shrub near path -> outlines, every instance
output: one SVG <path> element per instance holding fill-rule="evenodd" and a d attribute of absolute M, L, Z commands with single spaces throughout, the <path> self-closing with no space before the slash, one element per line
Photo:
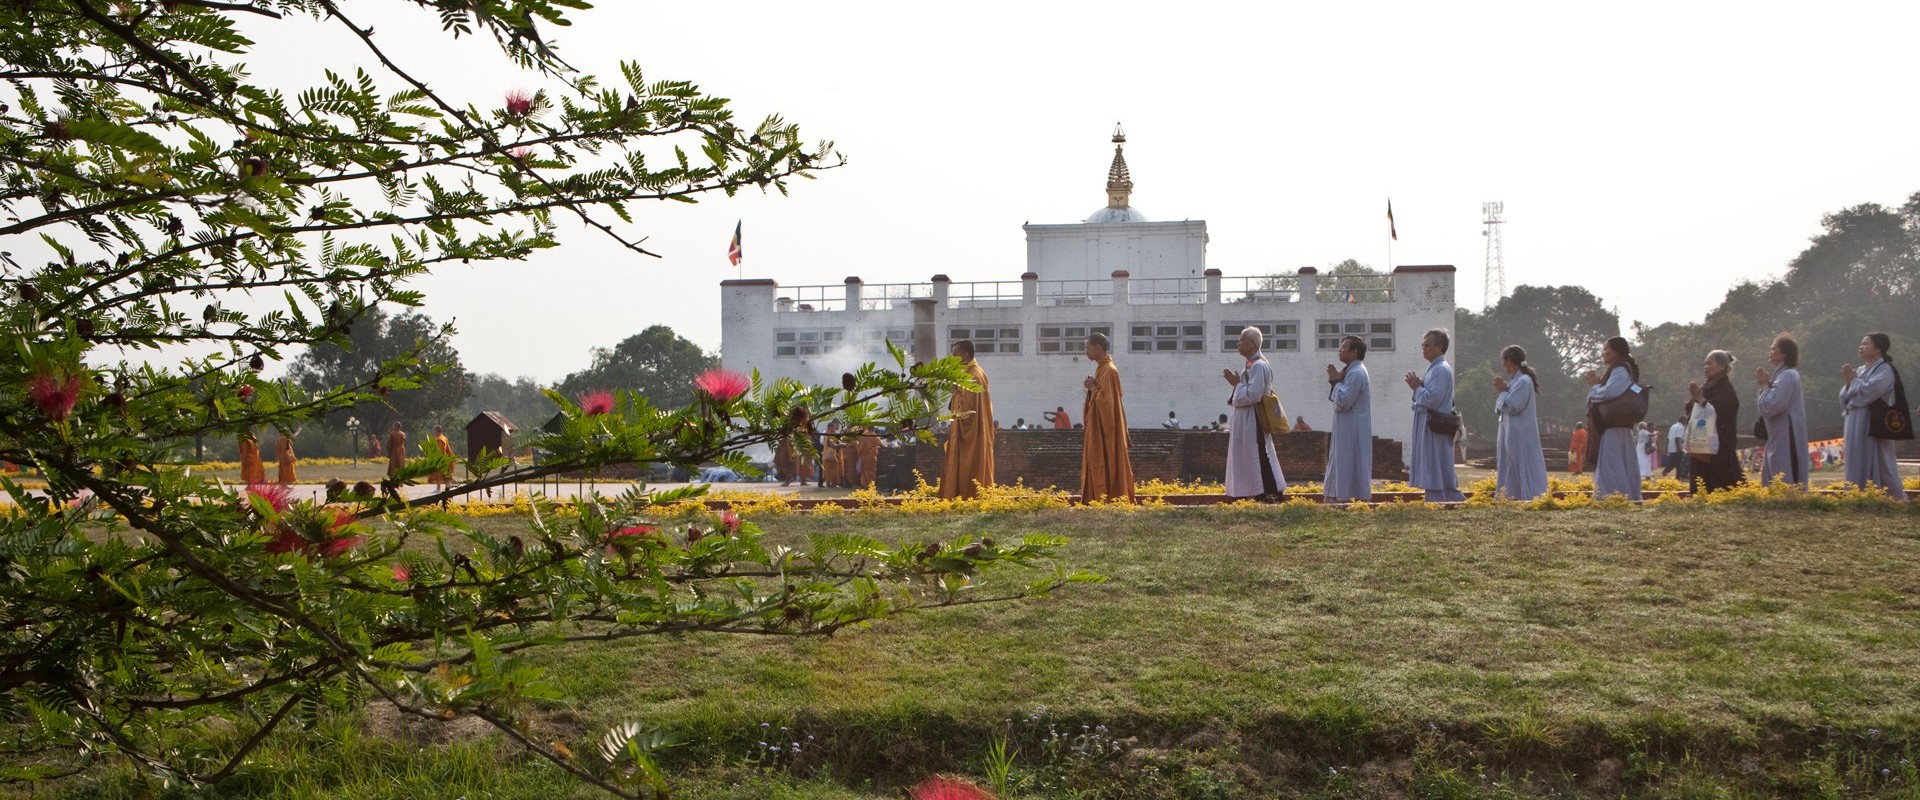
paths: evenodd
<path fill-rule="evenodd" d="M 937 769 L 976 773 L 992 738 L 1007 735 L 1029 761 L 1042 751 L 1048 730 L 1102 724 L 1129 750 L 1102 779 L 1124 797 L 1155 763 L 1188 777 L 1198 758 L 1239 797 L 1275 791 L 1401 791 L 1458 778 L 1489 792 L 1509 782 L 1533 792 L 1661 794 L 1698 782 L 1768 795 L 1842 784 L 1906 797 L 1907 750 L 1920 697 L 1911 666 L 1920 661 L 1920 515 L 1911 507 L 1869 504 L 1842 512 L 1775 503 L 1576 511 L 1252 508 L 1126 512 L 1083 509 L 979 516 L 792 515 L 766 521 L 775 537 L 856 532 L 894 541 L 1047 531 L 1071 537 L 1066 560 L 1109 576 L 1110 582 L 1043 602 L 886 622 L 884 637 L 855 632 L 828 642 L 725 642 L 693 638 L 667 647 L 637 647 L 575 670 L 582 707 L 655 708 L 655 721 L 690 736 L 685 767 L 720 764 L 755 747 L 758 723 L 786 724 L 815 737 L 800 773 L 897 782 Z"/>

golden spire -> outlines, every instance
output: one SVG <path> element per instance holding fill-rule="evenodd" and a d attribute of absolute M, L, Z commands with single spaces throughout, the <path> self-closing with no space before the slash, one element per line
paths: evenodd
<path fill-rule="evenodd" d="M 1111 140 L 1115 145 L 1115 154 L 1109 170 L 1107 186 L 1108 208 L 1125 208 L 1129 206 L 1129 196 L 1133 185 L 1124 157 L 1123 149 L 1126 138 L 1121 124 L 1117 123 Z"/>

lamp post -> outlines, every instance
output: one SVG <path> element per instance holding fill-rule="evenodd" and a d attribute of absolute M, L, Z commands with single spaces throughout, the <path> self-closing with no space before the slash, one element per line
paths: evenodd
<path fill-rule="evenodd" d="M 362 422 L 355 417 L 350 416 L 344 425 L 350 437 L 350 448 L 353 459 L 354 466 L 357 467 L 358 463 L 358 435 L 362 427 Z"/>

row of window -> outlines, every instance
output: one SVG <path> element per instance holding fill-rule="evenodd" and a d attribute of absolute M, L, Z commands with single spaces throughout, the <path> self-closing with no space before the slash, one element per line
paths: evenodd
<path fill-rule="evenodd" d="M 1125 351 L 1132 353 L 1207 353 L 1205 323 L 1140 323 L 1129 327 Z M 1395 323 L 1390 320 L 1322 321 L 1315 325 L 1314 350 L 1338 351 L 1340 340 L 1349 334 L 1362 337 L 1371 351 L 1393 351 Z M 1241 330 L 1250 326 L 1262 330 L 1264 352 L 1298 352 L 1302 350 L 1300 322 L 1226 322 L 1219 328 L 1219 352 L 1235 352 Z M 842 328 L 780 330 L 775 332 L 775 356 L 801 357 L 836 353 L 849 346 Z M 1038 325 L 1032 351 L 1046 355 L 1077 355 L 1084 352 L 1084 341 L 1091 333 L 1101 333 L 1114 340 L 1112 325 Z M 971 340 L 979 354 L 1021 354 L 1024 344 L 1021 326 L 1001 327 L 955 327 L 948 329 L 948 341 Z M 864 357 L 884 356 L 888 340 L 903 349 L 910 349 L 913 338 L 911 329 L 866 330 L 854 344 Z"/>

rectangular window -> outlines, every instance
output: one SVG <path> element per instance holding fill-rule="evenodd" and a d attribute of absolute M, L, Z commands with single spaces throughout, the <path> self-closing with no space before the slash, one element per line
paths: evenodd
<path fill-rule="evenodd" d="M 913 335 L 912 329 L 866 330 L 863 351 L 868 356 L 885 356 L 887 352 L 886 342 L 891 341 L 894 346 L 911 354 Z"/>
<path fill-rule="evenodd" d="M 775 331 L 775 356 L 780 357 L 803 357 L 830 354 L 840 351 L 844 343 L 844 330 L 839 328 L 829 329 L 792 329 Z"/>
<path fill-rule="evenodd" d="M 1049 355 L 1079 355 L 1084 353 L 1084 341 L 1091 333 L 1100 333 L 1112 338 L 1112 326 L 1107 324 L 1092 324 L 1090 325 L 1042 325 L 1037 327 L 1036 352 Z"/>
<path fill-rule="evenodd" d="M 1143 353 L 1204 352 L 1204 325 L 1200 323 L 1156 323 L 1130 326 L 1129 353 Z"/>
<path fill-rule="evenodd" d="M 1362 320 L 1358 321 L 1318 322 L 1316 328 L 1316 346 L 1319 351 L 1338 351 L 1340 339 L 1348 335 L 1358 336 L 1367 341 L 1369 351 L 1392 351 L 1394 347 L 1394 322 L 1387 320 Z"/>
<path fill-rule="evenodd" d="M 1021 353 L 1020 327 L 982 327 L 976 328 L 954 327 L 949 329 L 949 343 L 965 339 L 973 342 L 977 354 L 994 353 Z"/>
<path fill-rule="evenodd" d="M 1282 322 L 1229 322 L 1222 325 L 1222 352 L 1237 352 L 1240 332 L 1247 327 L 1253 327 L 1263 332 L 1262 351 L 1270 353 L 1281 352 L 1298 352 L 1300 348 L 1300 327 L 1298 321 L 1286 321 Z"/>

